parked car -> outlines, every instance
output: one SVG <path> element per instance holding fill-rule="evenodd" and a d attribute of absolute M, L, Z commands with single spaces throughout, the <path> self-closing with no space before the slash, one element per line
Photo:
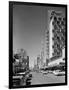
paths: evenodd
<path fill-rule="evenodd" d="M 32 79 L 29 77 L 27 77 L 26 81 L 30 81 Z"/>
<path fill-rule="evenodd" d="M 53 71 L 51 70 L 47 71 L 50 73 L 53 73 Z"/>
<path fill-rule="evenodd" d="M 28 76 L 32 78 L 32 74 L 28 74 L 30 75 Z"/>
<path fill-rule="evenodd" d="M 31 80 L 32 76 L 33 75 L 29 73 L 26 75 L 27 79 L 27 80 Z"/>
<path fill-rule="evenodd" d="M 48 70 L 42 69 L 44 70 L 40 70 L 40 72 L 44 74 L 48 74 Z"/>
<path fill-rule="evenodd" d="M 48 74 L 48 71 L 44 71 L 41 73 L 45 74 Z"/>
<path fill-rule="evenodd" d="M 13 85 L 16 86 L 21 84 L 21 81 L 23 77 L 24 76 L 16 75 L 14 76 L 13 77 Z"/>
<path fill-rule="evenodd" d="M 42 73 L 44 74 L 48 74 L 48 70 L 43 70 Z"/>
<path fill-rule="evenodd" d="M 57 76 L 65 75 L 65 71 L 57 70 L 52 72 L 54 73 L 53 74 Z"/>

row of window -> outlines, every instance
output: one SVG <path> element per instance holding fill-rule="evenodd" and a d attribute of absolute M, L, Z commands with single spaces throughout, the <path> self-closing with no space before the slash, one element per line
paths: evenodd
<path fill-rule="evenodd" d="M 57 36 L 56 34 L 53 38 L 52 36 L 52 39 L 55 43 L 56 41 L 59 42 L 62 41 L 60 42 L 65 42 L 65 35 Z"/>
<path fill-rule="evenodd" d="M 61 56 L 63 54 L 60 52 L 56 52 L 51 54 L 54 56 Z"/>
<path fill-rule="evenodd" d="M 65 23 L 65 18 L 63 17 L 54 16 L 53 19 L 55 22 L 60 21 L 64 21 Z"/>
<path fill-rule="evenodd" d="M 61 26 L 65 25 L 65 22 L 63 21 L 55 21 L 57 22 L 53 21 L 52 24 L 52 25 L 56 25 L 54 24 L 59 25 L 63 25 Z"/>
<path fill-rule="evenodd" d="M 51 31 L 55 34 L 56 33 L 65 33 L 65 28 L 61 28 L 63 29 L 54 29 Z"/>
<path fill-rule="evenodd" d="M 51 16 L 53 18 L 53 21 L 52 24 L 54 29 L 52 31 L 53 32 L 53 38 L 52 38 L 53 42 L 54 43 L 52 47 L 53 48 L 53 53 L 52 54 L 53 56 L 61 56 L 62 55 L 62 48 L 65 45 L 65 25 L 66 23 L 65 23 L 65 17 L 62 17 L 62 15 L 57 15 L 57 14 L 62 14 L 54 11 L 51 13 Z M 57 13 L 57 14 L 56 14 Z"/>

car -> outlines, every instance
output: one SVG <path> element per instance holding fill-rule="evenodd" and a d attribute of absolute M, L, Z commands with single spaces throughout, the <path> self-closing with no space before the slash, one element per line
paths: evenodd
<path fill-rule="evenodd" d="M 32 77 L 32 74 L 28 73 L 27 75 L 26 73 L 26 81 L 30 81 Z"/>
<path fill-rule="evenodd" d="M 26 82 L 30 82 L 31 78 L 32 77 L 27 76 L 29 77 L 26 77 Z"/>
<path fill-rule="evenodd" d="M 26 85 L 31 85 L 31 81 L 27 80 L 26 81 Z"/>
<path fill-rule="evenodd" d="M 52 72 L 54 73 L 53 74 L 56 76 L 60 76 L 65 75 L 65 71 L 57 70 Z"/>
<path fill-rule="evenodd" d="M 26 73 L 24 72 L 20 72 L 15 75 L 20 76 L 21 76 L 25 77 L 26 75 Z"/>
<path fill-rule="evenodd" d="M 48 74 L 48 71 L 44 71 L 41 73 L 45 74 Z"/>
<path fill-rule="evenodd" d="M 30 81 L 32 79 L 29 77 L 27 77 L 26 81 Z"/>
<path fill-rule="evenodd" d="M 29 77 L 32 77 L 32 74 L 29 74 Z"/>
<path fill-rule="evenodd" d="M 20 81 L 20 85 L 26 85 L 26 81 L 30 80 L 29 75 L 29 73 L 23 72 L 18 72 L 20 73 L 16 73 L 15 79 L 17 79 L 13 81 L 16 83 L 19 81 Z M 17 80 L 18 80 L 18 81 L 17 82 Z"/>
<path fill-rule="evenodd" d="M 20 85 L 21 79 L 24 77 L 19 75 L 18 76 L 16 75 L 14 76 L 13 77 L 13 86 Z"/>
<path fill-rule="evenodd" d="M 43 70 L 40 70 L 41 73 L 43 73 Z"/>
<path fill-rule="evenodd" d="M 51 70 L 47 71 L 50 73 L 53 73 L 53 71 Z"/>
<path fill-rule="evenodd" d="M 48 70 L 40 70 L 41 73 L 46 74 L 48 73 Z"/>

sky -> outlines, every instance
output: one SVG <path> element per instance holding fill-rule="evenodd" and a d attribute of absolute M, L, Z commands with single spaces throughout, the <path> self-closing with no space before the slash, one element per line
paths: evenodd
<path fill-rule="evenodd" d="M 13 50 L 16 51 L 17 49 L 21 49 L 22 48 L 26 50 L 29 57 L 29 62 L 30 66 L 33 66 L 34 64 L 34 59 L 35 61 L 38 55 L 39 55 L 41 51 L 42 45 L 41 43 L 45 35 L 45 30 L 47 30 L 48 26 L 48 10 L 60 10 L 64 12 L 64 8 L 59 8 L 55 7 L 57 8 L 52 7 L 48 7 L 36 6 L 20 5 L 14 5 L 13 8 Z"/>

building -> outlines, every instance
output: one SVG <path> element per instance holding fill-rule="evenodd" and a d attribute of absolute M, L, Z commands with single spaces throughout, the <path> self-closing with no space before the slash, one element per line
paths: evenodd
<path fill-rule="evenodd" d="M 48 25 L 48 30 L 46 30 L 46 36 L 45 34 L 46 40 L 46 65 L 51 65 L 58 64 L 63 61 L 62 59 L 64 58 L 62 57 L 66 55 L 63 55 L 63 53 L 65 49 L 65 27 L 66 29 L 65 24 L 65 16 L 63 12 L 62 11 L 58 11 L 50 10 L 52 11 L 48 11 L 49 16 L 48 14 L 49 18 L 48 16 L 49 22 L 48 20 L 49 27 Z"/>
<path fill-rule="evenodd" d="M 26 51 L 23 49 L 19 49 L 21 50 L 17 50 L 19 51 L 13 55 L 13 72 L 14 70 L 18 72 L 23 71 L 24 72 L 28 70 L 29 70 L 29 56 L 27 56 Z"/>
<path fill-rule="evenodd" d="M 28 55 L 26 60 L 26 58 L 22 58 L 22 68 L 28 70 L 29 70 L 29 57 Z"/>
<path fill-rule="evenodd" d="M 45 38 L 42 34 L 41 46 L 40 59 L 41 69 L 43 67 L 45 59 L 45 53 L 44 48 L 45 50 L 45 45 L 44 38 Z"/>
<path fill-rule="evenodd" d="M 37 65 L 39 69 L 40 69 L 42 65 L 41 62 L 41 58 L 39 54 L 37 57 Z"/>

